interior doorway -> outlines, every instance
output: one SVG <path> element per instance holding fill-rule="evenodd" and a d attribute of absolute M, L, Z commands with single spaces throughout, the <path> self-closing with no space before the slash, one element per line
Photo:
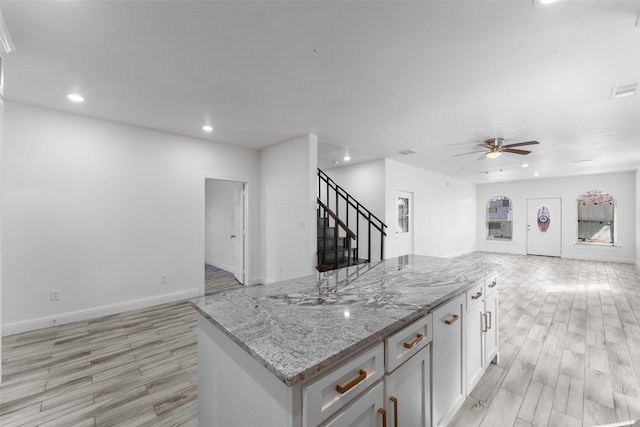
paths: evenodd
<path fill-rule="evenodd" d="M 561 205 L 562 207 L 561 198 L 541 198 L 537 199 L 527 199 L 527 254 L 536 255 L 554 256 L 558 257 L 561 256 L 561 230 L 562 220 Z"/>
<path fill-rule="evenodd" d="M 204 229 L 204 263 L 205 295 L 223 291 L 245 284 L 245 257 L 246 235 L 245 183 L 241 182 L 209 178 L 205 178 Z"/>
<path fill-rule="evenodd" d="M 413 193 L 398 190 L 396 195 L 397 211 L 396 239 L 397 249 L 397 256 L 407 255 L 413 253 Z"/>

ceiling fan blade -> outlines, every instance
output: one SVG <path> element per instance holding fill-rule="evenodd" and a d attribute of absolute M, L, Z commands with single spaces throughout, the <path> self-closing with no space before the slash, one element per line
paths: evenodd
<path fill-rule="evenodd" d="M 495 148 L 494 146 L 488 143 L 484 142 L 485 143 L 478 143 L 477 145 L 488 149 L 492 149 Z"/>
<path fill-rule="evenodd" d="M 505 152 L 517 154 L 526 155 L 530 153 L 531 153 L 531 151 L 525 150 L 515 149 L 507 148 L 501 151 L 504 152 Z"/>
<path fill-rule="evenodd" d="M 464 153 L 458 154 L 456 155 L 451 156 L 453 157 L 457 157 L 465 155 L 472 154 L 480 152 L 484 152 L 484 150 L 477 150 L 479 151 L 475 151 Z"/>
<path fill-rule="evenodd" d="M 503 145 L 503 148 L 508 148 L 520 146 L 535 145 L 540 143 L 537 141 L 528 141 L 526 142 L 515 143 L 511 144 Z"/>

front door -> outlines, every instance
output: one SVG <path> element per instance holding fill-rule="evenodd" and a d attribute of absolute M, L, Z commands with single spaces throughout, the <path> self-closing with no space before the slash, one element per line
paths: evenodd
<path fill-rule="evenodd" d="M 535 255 L 556 256 L 561 256 L 561 198 L 545 198 L 543 199 L 527 199 L 527 254 Z"/>
<path fill-rule="evenodd" d="M 397 256 L 401 256 L 413 253 L 413 218 L 412 214 L 413 210 L 413 192 L 397 191 L 397 223 L 396 230 L 397 252 Z"/>

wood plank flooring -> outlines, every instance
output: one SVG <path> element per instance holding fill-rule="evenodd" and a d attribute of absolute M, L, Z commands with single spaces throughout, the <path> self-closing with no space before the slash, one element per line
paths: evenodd
<path fill-rule="evenodd" d="M 475 253 L 460 258 L 465 259 L 481 259 L 501 264 L 500 279 L 500 359 L 498 365 L 491 365 L 450 425 L 454 427 L 525 426 L 592 426 L 640 419 L 640 269 L 635 265 L 574 260 L 546 257 Z"/>
<path fill-rule="evenodd" d="M 555 258 L 479 253 L 475 253 L 461 258 L 487 260 L 502 264 L 500 287 L 500 363 L 490 367 L 452 422 L 454 427 L 551 426 L 590 426 L 640 418 L 640 269 L 634 265 L 568 260 Z M 0 386 L 0 426 L 197 426 L 197 315 L 186 301 L 10 336 L 3 338 L 3 382 Z"/>
<path fill-rule="evenodd" d="M 220 292 L 241 288 L 243 285 L 239 283 L 232 273 L 229 272 L 205 263 L 205 295 L 211 295 Z"/>

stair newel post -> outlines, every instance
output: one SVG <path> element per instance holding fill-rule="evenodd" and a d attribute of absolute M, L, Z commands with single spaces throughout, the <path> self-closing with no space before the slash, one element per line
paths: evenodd
<path fill-rule="evenodd" d="M 368 249 L 368 262 L 371 262 L 371 214 L 369 211 L 368 216 Z"/>
<path fill-rule="evenodd" d="M 359 241 L 360 235 L 359 231 L 360 215 L 359 203 L 356 199 L 355 203 L 356 203 L 355 221 L 356 219 L 356 245 L 354 257 L 357 260 L 359 257 L 359 248 L 360 246 Z"/>
<path fill-rule="evenodd" d="M 380 260 L 383 260 L 384 258 L 384 224 L 382 223 L 380 223 L 381 239 L 381 247 Z"/>

